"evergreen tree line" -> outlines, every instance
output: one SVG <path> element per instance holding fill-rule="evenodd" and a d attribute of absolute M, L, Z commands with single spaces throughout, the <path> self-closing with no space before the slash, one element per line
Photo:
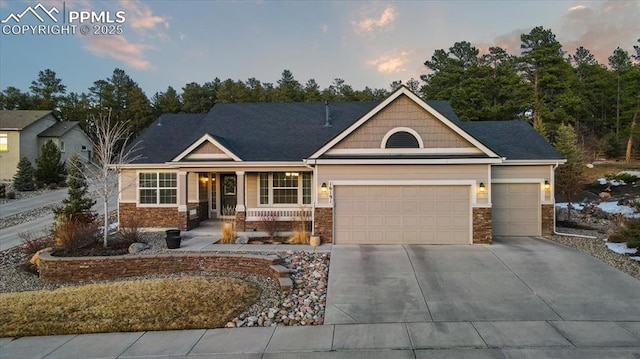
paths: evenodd
<path fill-rule="evenodd" d="M 170 85 L 164 92 L 157 92 L 149 99 L 137 83 L 121 69 L 115 69 L 111 77 L 95 81 L 86 93 L 66 93 L 66 87 L 51 69 L 41 70 L 27 93 L 10 86 L 0 93 L 0 109 L 56 109 L 64 120 L 80 121 L 84 129 L 91 135 L 91 119 L 110 109 L 112 121 L 129 121 L 130 131 L 135 137 L 161 113 L 205 113 L 216 103 L 258 102 L 361 101 L 380 100 L 403 84 L 427 100 L 448 100 L 461 120 L 471 121 L 519 119 L 529 121 L 541 133 L 552 138 L 561 124 L 572 125 L 582 144 L 598 144 L 598 149 L 606 148 L 610 155 L 620 155 L 620 143 L 638 131 L 632 120 L 640 108 L 640 43 L 631 49 L 616 48 L 608 59 L 608 64 L 600 64 L 588 49 L 580 47 L 571 52 L 565 51 L 550 29 L 538 27 L 521 36 L 521 55 L 514 55 L 499 47 L 490 47 L 487 54 L 480 55 L 480 50 L 467 41 L 455 42 L 449 49 L 438 49 L 424 64 L 428 72 L 417 79 L 391 82 L 389 89 L 364 88 L 358 91 L 337 77 L 328 88 L 322 89 L 313 78 L 303 84 L 296 79 L 291 71 L 285 69 L 276 84 L 263 82 L 252 77 L 245 81 L 219 78 L 201 84 L 194 82 L 186 84 L 180 93 Z"/>

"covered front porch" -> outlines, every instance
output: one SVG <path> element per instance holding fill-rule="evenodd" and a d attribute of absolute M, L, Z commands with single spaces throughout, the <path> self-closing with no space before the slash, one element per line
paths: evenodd
<path fill-rule="evenodd" d="M 206 221 L 234 221 L 236 231 L 245 232 L 263 231 L 268 222 L 276 222 L 278 231 L 291 231 L 294 225 L 302 221 L 307 222 L 307 229 L 311 231 L 313 218 L 313 203 L 315 199 L 313 173 L 307 169 L 303 171 L 287 168 L 282 171 L 230 171 L 225 169 L 205 168 L 178 170 L 176 187 L 178 212 L 184 213 L 187 219 L 184 228 L 190 230 L 199 226 Z"/>

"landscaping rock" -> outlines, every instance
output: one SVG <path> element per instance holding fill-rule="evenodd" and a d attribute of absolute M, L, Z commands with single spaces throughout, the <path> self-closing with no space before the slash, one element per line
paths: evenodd
<path fill-rule="evenodd" d="M 136 254 L 140 253 L 140 252 L 150 248 L 150 247 L 148 244 L 144 243 L 134 243 L 129 246 L 128 251 L 129 254 Z"/>
<path fill-rule="evenodd" d="M 249 240 L 250 239 L 246 236 L 241 236 L 237 238 L 235 242 L 237 244 L 248 244 Z"/>

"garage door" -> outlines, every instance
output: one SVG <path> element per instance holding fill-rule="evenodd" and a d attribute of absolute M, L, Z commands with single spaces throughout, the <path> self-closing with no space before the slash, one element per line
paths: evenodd
<path fill-rule="evenodd" d="M 470 186 L 335 186 L 335 243 L 341 244 L 471 244 L 470 235 L 471 216 L 470 203 Z"/>
<path fill-rule="evenodd" d="M 492 184 L 492 209 L 493 235 L 512 236 L 535 236 L 540 235 L 541 231 L 540 218 L 540 184 Z"/>

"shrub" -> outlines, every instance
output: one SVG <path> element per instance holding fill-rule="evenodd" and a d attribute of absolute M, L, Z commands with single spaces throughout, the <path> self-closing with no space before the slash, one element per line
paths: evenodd
<path fill-rule="evenodd" d="M 610 235 L 609 236 L 607 240 L 607 241 L 613 243 L 622 243 L 626 241 L 626 240 L 622 234 L 620 233 L 614 233 Z"/>
<path fill-rule="evenodd" d="M 22 248 L 25 253 L 31 255 L 45 248 L 50 247 L 52 241 L 49 236 L 42 236 L 38 237 L 30 232 L 22 232 L 18 234 L 18 235 L 22 243 Z"/>
<path fill-rule="evenodd" d="M 632 174 L 626 173 L 625 172 L 621 173 L 613 174 L 613 173 L 605 175 L 605 178 L 612 180 L 622 181 L 626 183 L 632 183 L 637 181 L 638 177 Z"/>
<path fill-rule="evenodd" d="M 621 230 L 620 234 L 624 239 L 627 243 L 627 246 L 631 248 L 637 248 L 640 244 L 640 220 L 631 220 L 627 221 L 626 226 Z"/>
<path fill-rule="evenodd" d="M 260 217 L 260 223 L 259 221 L 260 228 L 268 234 L 269 239 L 273 240 L 277 234 L 278 224 L 278 217 L 276 213 L 272 211 L 267 211 L 264 215 Z"/>
<path fill-rule="evenodd" d="M 140 218 L 135 216 L 128 216 L 122 219 L 119 224 L 119 231 L 125 243 L 125 244 L 129 245 L 133 243 L 141 242 L 143 241 L 142 232 L 140 231 L 141 223 L 142 223 Z"/>
<path fill-rule="evenodd" d="M 31 163 L 27 157 L 23 157 L 19 162 L 17 167 L 17 171 L 13 178 L 14 188 L 19 191 L 31 191 L 35 190 L 34 175 L 34 170 Z"/>
<path fill-rule="evenodd" d="M 310 239 L 310 235 L 307 228 L 309 219 L 308 212 L 303 209 L 302 208 L 298 213 L 296 220 L 293 225 L 293 229 L 294 233 L 287 241 L 287 243 L 294 244 L 309 244 Z"/>
<path fill-rule="evenodd" d="M 16 199 L 16 193 L 13 191 L 9 191 L 6 196 L 7 199 L 12 199 L 10 200 Z"/>
<path fill-rule="evenodd" d="M 0 184 L 0 198 L 5 198 L 6 196 L 6 185 L 4 184 Z"/>
<path fill-rule="evenodd" d="M 74 219 L 60 220 L 56 226 L 54 231 L 54 235 L 56 246 L 63 248 L 73 253 L 83 245 L 95 241 L 99 233 L 97 223 L 87 223 Z"/>
<path fill-rule="evenodd" d="M 223 223 L 222 232 L 221 243 L 226 244 L 231 244 L 235 243 L 235 240 L 236 236 L 233 223 L 227 222 Z"/>
<path fill-rule="evenodd" d="M 52 190 L 54 190 L 58 188 L 58 184 L 56 183 L 51 183 L 47 185 L 47 189 Z"/>

